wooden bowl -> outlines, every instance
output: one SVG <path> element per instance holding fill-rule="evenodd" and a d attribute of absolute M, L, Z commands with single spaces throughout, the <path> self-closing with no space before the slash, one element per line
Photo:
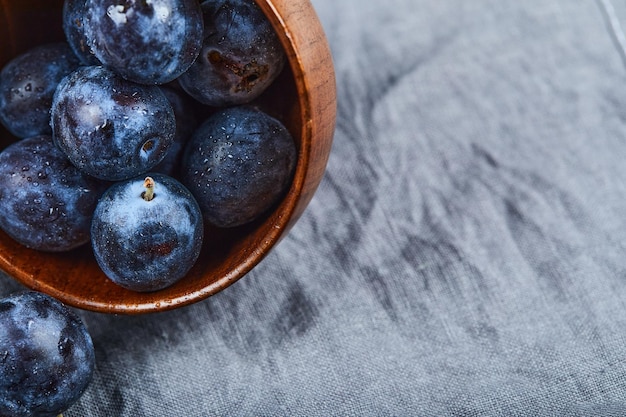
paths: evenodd
<path fill-rule="evenodd" d="M 230 230 L 207 230 L 207 237 L 199 260 L 186 277 L 171 287 L 157 292 L 139 293 L 126 290 L 114 284 L 101 272 L 94 259 L 89 245 L 70 252 L 58 254 L 41 252 L 25 248 L 0 231 L 0 268 L 26 286 L 48 294 L 74 307 L 105 313 L 137 314 L 173 309 L 202 300 L 224 289 L 242 277 L 258 264 L 292 227 L 306 208 L 323 176 L 330 151 L 335 126 L 336 98 L 334 71 L 329 47 L 316 13 L 308 0 L 256 0 L 276 29 L 287 54 L 290 65 L 258 102 L 283 121 L 296 140 L 299 152 L 294 180 L 284 199 L 268 214 L 252 224 Z M 20 53 L 41 43 L 64 39 L 61 24 L 62 0 L 0 0 L 0 68 Z M 0 126 L 0 147 L 4 148 L 16 139 Z"/>

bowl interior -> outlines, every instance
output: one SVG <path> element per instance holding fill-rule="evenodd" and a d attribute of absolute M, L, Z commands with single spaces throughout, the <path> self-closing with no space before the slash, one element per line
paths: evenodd
<path fill-rule="evenodd" d="M 250 224 L 232 229 L 206 228 L 203 250 L 197 262 L 186 277 L 171 287 L 157 292 L 139 293 L 126 290 L 114 284 L 101 272 L 94 259 L 89 245 L 66 253 L 46 253 L 25 248 L 0 231 L 0 268 L 28 287 L 47 293 L 72 306 L 99 312 L 133 314 L 171 309 L 201 300 L 225 288 L 249 272 L 285 234 L 298 219 L 313 195 L 323 175 L 330 150 L 335 120 L 335 88 L 332 62 L 324 34 L 308 0 L 257 0 L 259 4 L 275 27 L 288 55 L 289 64 L 282 74 L 257 102 L 264 110 L 282 120 L 295 139 L 299 153 L 294 180 L 285 198 L 265 216 Z M 0 67 L 20 53 L 41 43 L 64 39 L 61 24 L 62 0 L 16 0 L 0 2 Z M 0 149 L 17 140 L 0 125 Z"/>

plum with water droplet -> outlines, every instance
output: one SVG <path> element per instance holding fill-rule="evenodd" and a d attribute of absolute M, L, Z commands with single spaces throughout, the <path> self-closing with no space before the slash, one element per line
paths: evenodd
<path fill-rule="evenodd" d="M 51 252 L 67 251 L 83 245 L 89 242 L 90 222 L 99 197 L 109 184 L 88 176 L 79 171 L 54 144 L 50 136 L 43 135 L 21 140 L 12 144 L 0 152 L 0 228 L 18 242 L 30 248 Z"/>
<path fill-rule="evenodd" d="M 181 164 L 181 182 L 186 185 L 198 201 L 206 222 L 219 227 L 235 227 L 251 222 L 268 210 L 284 195 L 292 180 L 297 156 L 297 152 L 294 140 L 282 122 L 255 107 L 247 106 L 238 106 L 220 110 L 209 117 L 196 131 L 187 145 Z"/>
<path fill-rule="evenodd" d="M 115 283 L 130 290 L 144 292 L 160 290 L 172 285 L 183 277 L 195 263 L 200 253 L 204 232 L 201 211 L 196 201 L 188 190 L 177 180 L 164 174 L 153 173 L 148 176 L 143 176 L 113 184 L 101 198 L 95 210 L 91 228 L 92 246 L 96 261 L 104 273 Z"/>
<path fill-rule="evenodd" d="M 51 133 L 50 122 L 50 110 L 54 92 L 60 81 L 78 67 L 80 63 L 68 44 L 63 42 L 37 46 L 14 58 L 5 65 L 0 72 L 0 121 L 15 137 L 22 138 Z"/>
<path fill-rule="evenodd" d="M 109 67 L 126 79 L 145 84 L 164 84 L 175 79 L 188 69 L 198 55 L 202 44 L 203 22 L 200 6 L 197 0 L 145 0 L 137 1 L 87 0 L 85 6 L 85 35 L 91 50 L 101 63 Z"/>
<path fill-rule="evenodd" d="M 51 119 L 54 140 L 57 145 L 78 168 L 90 175 L 100 179 L 114 181 L 127 179 L 150 170 L 164 158 L 173 140 L 176 127 L 175 118 L 171 104 L 158 86 L 141 85 L 124 79 L 104 66 L 85 66 L 76 70 L 62 81 L 55 92 L 51 112 Z"/>
<path fill-rule="evenodd" d="M 84 324 L 76 314 L 59 301 L 44 294 L 32 291 L 26 291 L 0 299 L 0 417 L 56 417 L 78 400 L 91 382 L 95 367 L 95 354 L 92 340 Z"/>
<path fill-rule="evenodd" d="M 203 104 L 219 107 L 249 103 L 263 93 L 282 71 L 286 61 L 286 56 L 275 30 L 258 5 L 252 0 L 208 0 L 201 3 L 204 19 L 204 36 L 202 49 L 197 59 L 186 72 L 179 77 L 180 86 L 190 95 Z"/>
<path fill-rule="evenodd" d="M 97 65 L 101 64 L 92 52 L 85 34 L 85 25 L 84 23 L 86 11 L 85 7 L 87 0 L 65 0 L 63 5 L 62 14 L 63 21 L 62 25 L 65 36 L 68 43 L 82 64 L 87 65 Z"/>

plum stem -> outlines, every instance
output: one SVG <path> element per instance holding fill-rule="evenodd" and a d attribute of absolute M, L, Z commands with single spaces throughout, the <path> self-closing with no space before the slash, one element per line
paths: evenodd
<path fill-rule="evenodd" d="M 145 191 L 141 194 L 142 198 L 146 201 L 152 201 L 155 195 L 154 192 L 155 183 L 153 179 L 153 178 L 148 176 L 144 179 L 144 183 L 143 184 L 145 188 Z"/>

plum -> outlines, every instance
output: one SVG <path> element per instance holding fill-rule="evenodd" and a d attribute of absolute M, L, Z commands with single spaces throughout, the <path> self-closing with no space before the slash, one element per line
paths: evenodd
<path fill-rule="evenodd" d="M 27 247 L 43 251 L 58 252 L 70 250 L 88 243 L 91 219 L 99 197 L 109 184 L 86 175 L 77 169 L 54 144 L 51 136 L 43 135 L 24 139 L 12 144 L 0 153 L 0 228 L 14 239 Z"/>
<path fill-rule="evenodd" d="M 68 44 L 63 42 L 40 45 L 31 49 L 13 59 L 3 67 L 0 73 L 0 121 L 15 137 L 22 138 L 45 134 L 51 134 L 50 121 L 50 110 L 54 92 L 61 80 L 76 69 L 81 64 Z"/>
<path fill-rule="evenodd" d="M 73 72 L 60 83 L 55 93 L 51 111 L 51 119 L 54 140 L 57 145 L 77 167 L 92 176 L 105 180 L 116 181 L 130 178 L 149 170 L 162 161 L 172 143 L 176 127 L 175 118 L 171 104 L 158 86 L 143 85 L 125 80 L 104 66 L 84 66 Z"/>
<path fill-rule="evenodd" d="M 180 179 L 197 199 L 206 222 L 219 227 L 230 227 L 239 226 L 254 220 L 278 201 L 291 183 L 295 167 L 297 152 L 294 140 L 283 124 L 263 111 L 251 106 L 237 106 L 220 110 L 212 115 L 201 124 L 187 144 L 181 165 Z"/>
<path fill-rule="evenodd" d="M 115 183 L 104 193 L 94 212 L 91 229 L 93 250 L 97 263 L 105 274 L 115 283 L 130 290 L 141 292 L 154 291 L 168 287 L 182 278 L 196 262 L 201 249 L 204 231 L 200 208 L 190 192 L 179 182 L 173 178 L 159 173 L 153 173 L 148 176 L 143 176 Z"/>
<path fill-rule="evenodd" d="M 186 72 L 179 77 L 180 86 L 190 95 L 203 104 L 219 107 L 249 103 L 263 93 L 282 71 L 286 61 L 286 56 L 275 30 L 258 5 L 252 0 L 206 0 L 202 5 L 204 20 L 204 37 L 201 51 L 197 59 Z"/>
<path fill-rule="evenodd" d="M 85 8 L 84 31 L 88 46 L 101 63 L 109 67 L 126 79 L 143 84 L 164 84 L 175 79 L 188 69 L 198 56 L 202 44 L 203 23 L 201 9 L 197 0 L 153 0 L 131 1 L 101 0 L 86 0 Z"/>
<path fill-rule="evenodd" d="M 55 417 L 64 411 L 80 398 L 92 379 L 95 367 L 95 354 L 92 340 L 84 324 L 76 314 L 63 304 L 50 296 L 35 291 L 25 291 L 0 299 L 0 417 Z"/>

